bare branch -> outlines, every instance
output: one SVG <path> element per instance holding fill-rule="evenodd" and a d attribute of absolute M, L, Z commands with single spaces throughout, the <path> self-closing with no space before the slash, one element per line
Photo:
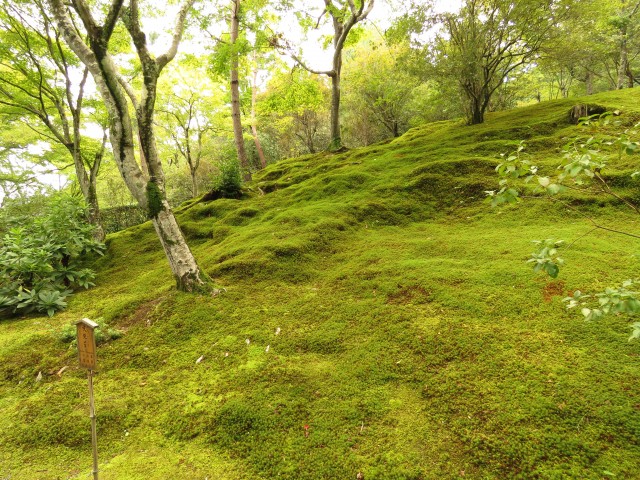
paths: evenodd
<path fill-rule="evenodd" d="M 118 82 L 122 87 L 131 101 L 135 109 L 138 110 L 139 104 L 136 94 L 131 85 L 121 75 L 117 75 Z"/>
<path fill-rule="evenodd" d="M 158 71 L 161 71 L 175 56 L 177 54 L 178 46 L 181 40 L 184 30 L 185 23 L 188 12 L 195 2 L 197 0 L 186 0 L 179 12 L 177 17 L 176 22 L 172 43 L 168 51 L 164 54 L 159 56 L 156 62 L 158 67 Z"/>
<path fill-rule="evenodd" d="M 313 69 L 306 64 L 302 59 L 292 52 L 287 53 L 302 67 L 309 72 L 314 74 L 321 75 L 333 76 L 336 74 L 335 70 L 326 71 L 318 70 Z"/>

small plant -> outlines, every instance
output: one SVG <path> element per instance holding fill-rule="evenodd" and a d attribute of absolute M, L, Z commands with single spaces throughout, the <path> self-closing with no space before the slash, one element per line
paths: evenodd
<path fill-rule="evenodd" d="M 212 191 L 219 193 L 220 196 L 226 198 L 237 198 L 241 195 L 242 181 L 240 167 L 238 161 L 234 158 L 227 158 L 220 160 L 218 165 L 219 173 L 214 179 Z"/>
<path fill-rule="evenodd" d="M 95 331 L 95 340 L 97 345 L 122 337 L 123 332 L 112 327 L 107 324 L 102 317 L 94 320 L 98 325 Z M 75 324 L 68 324 L 57 334 L 58 338 L 64 343 L 70 343 L 73 347 L 77 342 L 76 334 L 77 328 Z"/>
<path fill-rule="evenodd" d="M 14 218 L 9 226 L 9 229 L 0 241 L 0 314 L 18 314 L 34 312 L 46 313 L 50 316 L 66 307 L 66 299 L 72 292 L 74 286 L 88 288 L 93 285 L 94 272 L 83 266 L 84 261 L 93 254 L 102 254 L 105 246 L 93 239 L 93 227 L 86 222 L 86 210 L 79 200 L 68 196 L 59 196 L 53 198 L 42 215 L 34 217 Z"/>
<path fill-rule="evenodd" d="M 531 254 L 531 258 L 526 262 L 534 264 L 534 272 L 544 271 L 553 278 L 557 278 L 559 271 L 559 267 L 563 264 L 563 260 L 557 254 L 559 248 L 565 242 L 552 239 L 545 239 L 547 240 L 536 241 L 532 242 L 538 246 L 538 250 Z"/>

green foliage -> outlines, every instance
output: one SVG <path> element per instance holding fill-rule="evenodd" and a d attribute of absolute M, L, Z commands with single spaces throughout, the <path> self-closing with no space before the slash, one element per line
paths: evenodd
<path fill-rule="evenodd" d="M 217 193 L 224 198 L 237 198 L 241 195 L 242 183 L 242 178 L 239 164 L 236 158 L 226 158 L 220 160 L 218 164 L 218 173 L 214 178 L 212 191 Z"/>
<path fill-rule="evenodd" d="M 296 68 L 291 72 L 282 70 L 274 73 L 269 82 L 266 91 L 260 96 L 257 109 L 263 125 L 262 130 L 272 138 L 277 148 L 276 157 L 287 157 L 300 155 L 306 153 L 314 153 L 324 147 L 328 141 L 329 98 L 330 94 L 326 81 L 321 77 L 315 76 L 300 68 Z"/>
<path fill-rule="evenodd" d="M 532 253 L 528 263 L 533 263 L 534 272 L 545 271 L 551 278 L 557 278 L 559 271 L 559 267 L 565 262 L 558 255 L 558 250 L 564 242 L 553 239 L 545 239 L 547 240 L 536 241 L 532 242 L 539 247 L 536 252 Z"/>
<path fill-rule="evenodd" d="M 640 210 L 631 200 L 624 198 L 614 191 L 603 175 L 603 170 L 607 167 L 612 149 L 620 164 L 623 155 L 632 155 L 639 151 L 640 144 L 636 139 L 639 125 L 620 131 L 621 121 L 611 122 L 612 115 L 619 115 L 618 111 L 581 118 L 580 125 L 591 129 L 592 135 L 586 138 L 576 137 L 564 146 L 563 162 L 558 166 L 555 180 L 548 176 L 541 176 L 535 166 L 522 156 L 526 145 L 522 141 L 515 152 L 507 156 L 505 160 L 496 167 L 496 171 L 501 178 L 499 191 L 485 191 L 494 206 L 521 200 L 520 191 L 514 187 L 512 182 L 521 180 L 526 184 L 537 178 L 537 185 L 533 192 L 554 196 L 569 188 L 591 194 L 603 193 L 613 197 L 632 209 L 638 215 Z M 619 287 L 610 287 L 599 293 L 587 296 L 578 290 L 570 297 L 564 299 L 569 309 L 581 306 L 581 311 L 586 320 L 600 320 L 607 314 L 635 315 L 640 313 L 640 301 L 638 292 L 628 289 L 638 281 L 627 280 Z M 533 242 L 538 246 L 538 250 L 532 254 L 527 263 L 533 263 L 535 272 L 543 271 L 553 278 L 557 278 L 561 266 L 564 262 L 558 255 L 558 249 L 564 242 L 551 239 Z M 640 323 L 634 323 L 631 339 L 640 338 Z M 603 228 L 623 235 L 627 233 L 602 226 L 591 220 L 596 229 Z M 613 131 L 606 132 L 606 127 L 613 127 Z M 634 172 L 631 177 L 637 176 L 639 172 Z"/>
<path fill-rule="evenodd" d="M 93 227 L 86 223 L 85 208 L 77 199 L 61 195 L 53 198 L 42 214 L 35 217 L 18 217 L 11 219 L 10 229 L 6 232 L 0 244 L 0 313 L 26 313 L 34 311 L 47 313 L 49 316 L 66 307 L 66 297 L 71 294 L 73 286 L 82 287 L 86 289 L 93 285 L 94 272 L 83 266 L 83 261 L 92 254 L 101 254 L 105 246 L 92 239 Z"/>
<path fill-rule="evenodd" d="M 578 290 L 574 292 L 572 296 L 563 299 L 568 309 L 581 307 L 581 311 L 586 321 L 594 321 L 601 320 L 604 316 L 609 314 L 636 315 L 640 314 L 640 292 L 631 288 L 638 284 L 637 280 L 626 280 L 618 287 L 610 287 L 601 292 L 591 295 L 584 294 Z M 640 338 L 640 323 L 636 322 L 631 326 L 633 330 L 629 340 Z"/>
<path fill-rule="evenodd" d="M 405 67 L 410 53 L 408 44 L 387 45 L 377 40 L 377 33 L 365 31 L 360 42 L 346 50 L 341 85 L 343 96 L 341 103 L 344 107 L 343 134 L 348 145 L 358 146 L 371 144 L 389 138 L 399 136 L 411 126 L 422 123 L 427 112 L 422 110 L 421 98 L 425 93 L 424 89 L 418 88 L 422 83 L 421 78 L 411 69 Z"/>
<path fill-rule="evenodd" d="M 97 346 L 105 343 L 122 337 L 123 333 L 122 331 L 112 327 L 102 318 L 102 317 L 92 320 L 99 325 L 94 331 L 94 336 Z M 77 343 L 77 327 L 75 323 L 71 323 L 64 326 L 57 334 L 59 340 L 64 343 L 69 343 L 74 347 Z"/>

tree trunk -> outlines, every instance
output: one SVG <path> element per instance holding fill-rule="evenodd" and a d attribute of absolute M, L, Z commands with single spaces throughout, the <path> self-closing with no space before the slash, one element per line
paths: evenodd
<path fill-rule="evenodd" d="M 244 145 L 241 117 L 238 70 L 238 54 L 234 47 L 238 37 L 239 23 L 238 14 L 241 0 L 232 0 L 231 30 L 230 39 L 232 47 L 230 76 L 231 92 L 232 119 L 234 134 L 234 139 L 240 165 L 243 172 L 243 179 L 250 182 L 252 178 Z"/>
<path fill-rule="evenodd" d="M 93 235 L 94 239 L 102 243 L 105 240 L 106 234 L 103 226 L 101 222 L 101 218 L 96 189 L 96 181 L 95 177 L 92 177 L 90 183 L 89 191 L 86 200 L 88 207 L 88 221 L 95 227 Z"/>
<path fill-rule="evenodd" d="M 256 112 L 257 90 L 257 75 L 258 71 L 256 66 L 253 71 L 252 93 L 251 110 L 251 116 L 253 120 L 251 127 L 252 134 L 262 169 L 266 168 L 266 159 L 258 135 L 256 121 Z"/>
<path fill-rule="evenodd" d="M 617 89 L 621 89 L 625 88 L 625 83 L 627 75 L 627 71 L 629 70 L 628 51 L 627 36 L 627 29 L 625 25 L 621 33 L 622 38 L 621 42 L 620 51 L 620 57 L 618 75 L 617 85 Z"/>
<path fill-rule="evenodd" d="M 101 220 L 96 189 L 96 184 L 97 168 L 88 174 L 80 157 L 80 149 L 79 136 L 76 136 L 72 153 L 74 160 L 77 181 L 88 209 L 87 221 L 94 226 L 94 231 L 93 236 L 96 241 L 103 242 L 106 236 Z M 101 159 L 96 158 L 95 162 L 100 162 Z"/>
<path fill-rule="evenodd" d="M 106 17 L 106 24 L 100 27 L 96 25 L 85 0 L 74 0 L 74 6 L 86 27 L 88 39 L 79 33 L 77 26 L 72 20 L 66 5 L 62 0 L 48 0 L 65 41 L 90 71 L 107 108 L 110 123 L 109 134 L 116 165 L 129 190 L 139 204 L 147 208 L 165 252 L 179 289 L 186 291 L 200 290 L 204 285 L 196 262 L 179 228 L 167 201 L 163 186 L 164 176 L 158 157 L 153 128 L 153 118 L 157 81 L 160 71 L 175 57 L 188 9 L 193 5 L 193 0 L 185 0 L 179 13 L 172 45 L 166 53 L 154 59 L 147 50 L 145 34 L 140 30 L 137 3 L 131 1 L 128 15 L 121 16 L 122 3 L 114 2 Z M 135 99 L 130 86 L 123 87 L 115 64 L 108 50 L 109 36 L 119 18 L 123 21 L 136 47 L 143 71 L 144 83 L 140 100 Z M 142 163 L 148 168 L 148 178 L 142 171 L 135 158 L 134 147 L 134 133 L 127 97 L 135 104 Z"/>
<path fill-rule="evenodd" d="M 88 209 L 88 216 L 87 221 L 94 226 L 94 231 L 93 236 L 96 241 L 103 242 L 106 236 L 101 220 L 96 188 L 96 180 L 104 152 L 104 148 L 107 136 L 103 136 L 102 148 L 95 157 L 94 162 L 89 172 L 87 172 L 82 158 L 81 145 L 80 118 L 80 113 L 79 108 L 72 109 L 73 121 L 73 133 L 74 137 L 72 143 L 71 152 L 75 167 L 76 177 Z M 85 83 L 81 83 L 81 95 Z"/>
<path fill-rule="evenodd" d="M 329 151 L 336 151 L 341 149 L 343 145 L 342 144 L 339 113 L 340 107 L 340 72 L 338 68 L 333 76 L 331 76 L 332 88 L 331 117 L 331 141 L 329 147 Z"/>
<path fill-rule="evenodd" d="M 471 98 L 471 107 L 470 116 L 468 120 L 468 125 L 475 125 L 483 123 L 484 119 L 484 110 L 482 102 L 479 98 Z"/>
<path fill-rule="evenodd" d="M 588 95 L 592 95 L 593 93 L 593 75 L 591 71 L 587 69 L 586 73 L 585 84 L 586 90 L 586 94 Z"/>
<path fill-rule="evenodd" d="M 161 242 L 176 282 L 176 286 L 178 290 L 190 292 L 196 291 L 202 288 L 204 283 L 201 279 L 201 273 L 193 255 L 189 248 L 170 208 L 165 199 L 162 202 L 164 208 L 152 219 L 156 232 Z"/>
<path fill-rule="evenodd" d="M 197 174 L 197 170 L 194 168 L 190 168 L 191 177 L 192 183 L 192 198 L 195 198 L 198 194 Z"/>

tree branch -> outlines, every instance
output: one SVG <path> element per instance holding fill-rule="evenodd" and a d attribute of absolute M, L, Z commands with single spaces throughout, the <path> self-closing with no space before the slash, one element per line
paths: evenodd
<path fill-rule="evenodd" d="M 122 6 L 125 0 L 114 0 L 111 5 L 108 13 L 105 20 L 105 23 L 102 28 L 102 40 L 106 46 L 108 43 L 112 34 L 121 12 Z"/>
<path fill-rule="evenodd" d="M 311 68 L 301 59 L 295 54 L 292 52 L 288 52 L 291 57 L 303 68 L 311 73 L 319 75 L 326 75 L 331 77 L 335 75 L 337 75 L 336 74 L 335 70 L 326 71 L 316 70 Z"/>
<path fill-rule="evenodd" d="M 127 95 L 130 99 L 134 107 L 134 109 L 138 110 L 139 104 L 136 94 L 131 85 L 122 76 L 118 74 L 117 76 L 117 80 Z"/>
<path fill-rule="evenodd" d="M 156 61 L 159 72 L 174 58 L 177 53 L 179 43 L 180 43 L 183 33 L 187 15 L 190 8 L 192 7 L 196 0 L 186 0 L 179 12 L 177 18 L 172 43 L 168 51 L 164 54 L 159 56 Z"/>

